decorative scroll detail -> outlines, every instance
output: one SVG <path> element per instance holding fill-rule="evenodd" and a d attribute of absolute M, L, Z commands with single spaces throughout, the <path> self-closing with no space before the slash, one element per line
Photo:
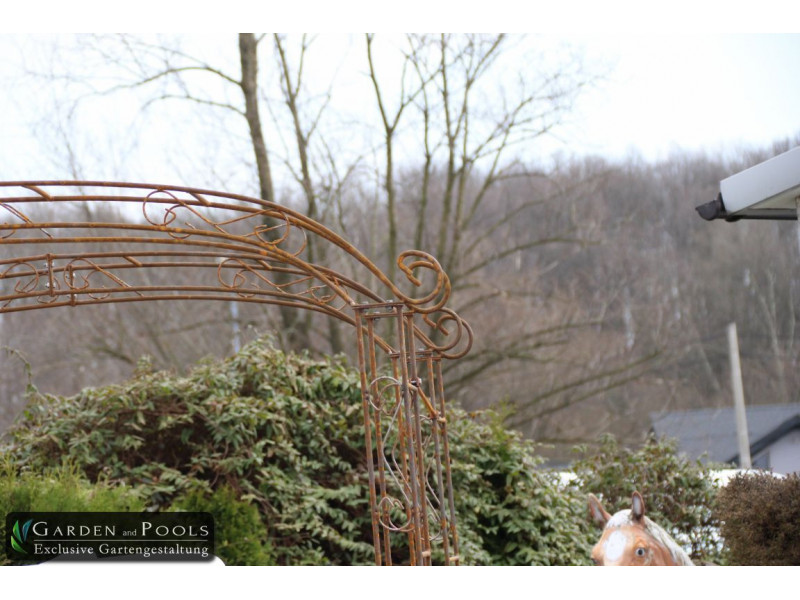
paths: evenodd
<path fill-rule="evenodd" d="M 39 287 L 39 272 L 37 268 L 29 262 L 24 260 L 15 261 L 4 269 L 0 274 L 0 280 L 5 279 L 14 279 L 13 293 L 7 303 L 10 303 L 15 297 L 28 294 Z"/>
<path fill-rule="evenodd" d="M 408 305 L 415 308 L 417 312 L 424 313 L 434 312 L 442 308 L 448 299 L 451 291 L 450 282 L 440 264 L 430 255 L 421 251 L 411 250 L 401 253 L 397 260 L 398 267 L 415 286 L 420 287 L 423 282 L 414 274 L 419 269 L 428 269 L 436 275 L 436 285 L 428 294 L 419 298 L 413 298 L 406 296 L 394 288 L 395 295 Z"/>
<path fill-rule="evenodd" d="M 87 258 L 78 258 L 67 263 L 63 270 L 63 278 L 72 297 L 77 293 L 83 293 L 95 300 L 102 300 L 110 297 L 114 291 L 132 291 L 139 296 L 144 296 L 141 292 L 133 290 L 132 286 L 115 274 L 112 270 L 98 264 Z M 103 280 L 97 284 L 95 280 Z"/>
<path fill-rule="evenodd" d="M 405 251 L 396 259 L 399 270 L 420 292 L 409 296 L 351 244 L 326 227 L 286 207 L 252 198 L 191 188 L 102 182 L 0 182 L 0 247 L 7 247 L 0 259 L 0 281 L 11 280 L 14 286 L 2 285 L 0 312 L 28 310 L 46 305 L 53 306 L 128 301 L 134 296 L 140 299 L 223 299 L 231 297 L 249 301 L 287 304 L 318 311 L 354 324 L 353 307 L 363 303 L 398 301 L 421 317 L 414 332 L 420 344 L 449 358 L 464 355 L 471 345 L 472 331 L 446 304 L 451 292 L 450 282 L 440 264 L 429 254 L 416 250 Z M 147 285 L 142 272 L 163 267 L 165 258 L 197 268 L 202 284 Z M 123 210 L 137 205 L 143 220 L 117 223 L 83 222 L 59 218 L 74 213 L 78 202 L 90 209 L 81 215 L 113 207 Z M 305 259 L 311 240 L 330 247 L 319 255 L 336 256 L 348 275 Z M 357 281 L 376 280 L 384 291 L 367 289 Z M 108 251 L 110 244 L 123 245 L 131 251 Z M 213 279 L 201 273 L 217 272 Z M 40 218 L 47 213 L 57 218 Z"/>
<path fill-rule="evenodd" d="M 472 328 L 447 305 L 452 290 L 449 279 L 435 257 L 416 249 L 403 252 L 397 259 L 398 269 L 418 292 L 407 295 L 374 264 L 341 236 L 303 215 L 285 207 L 254 198 L 191 188 L 102 182 L 0 182 L 0 314 L 49 307 L 152 300 L 232 300 L 297 307 L 334 317 L 355 326 L 361 377 L 376 563 L 459 564 L 459 556 L 440 361 L 465 355 L 472 345 Z M 172 268 L 189 269 L 193 280 L 180 282 L 162 276 L 157 284 L 149 274 Z M 83 221 L 70 219 L 68 215 L 115 214 L 111 208 L 138 216 L 106 223 L 102 217 Z M 338 270 L 314 262 L 309 256 L 325 256 L 336 261 Z M 376 334 L 378 319 L 386 319 L 394 326 Z M 362 281 L 377 281 L 378 291 L 366 287 Z"/>
<path fill-rule="evenodd" d="M 275 283 L 267 276 L 243 260 L 238 258 L 226 258 L 221 260 L 218 269 L 218 279 L 220 283 L 224 288 L 235 292 L 239 297 L 253 297 L 254 293 L 246 290 L 251 289 L 255 290 L 260 289 L 260 283 L 265 284 L 276 291 L 281 290 L 281 286 Z M 268 273 L 271 269 L 265 261 L 258 264 L 262 266 L 264 271 Z M 232 267 L 232 273 L 228 273 L 230 267 Z"/>
<path fill-rule="evenodd" d="M 195 193 L 188 199 L 181 199 L 169 190 L 162 188 L 149 193 L 142 201 L 142 211 L 146 221 L 151 225 L 166 233 L 174 239 L 186 239 L 193 235 L 208 231 L 222 236 L 237 235 L 233 230 L 251 228 L 244 233 L 239 233 L 238 236 L 262 246 L 287 250 L 292 232 L 297 230 L 301 239 L 298 247 L 288 252 L 293 256 L 300 256 L 307 246 L 306 232 L 302 228 L 294 227 L 288 211 L 276 205 L 271 209 L 263 209 L 251 210 L 227 219 L 213 219 L 203 214 L 199 208 L 232 210 L 230 205 L 224 207 L 217 203 L 210 202 L 201 193 Z M 155 217 L 153 204 L 164 210 L 159 219 Z"/>

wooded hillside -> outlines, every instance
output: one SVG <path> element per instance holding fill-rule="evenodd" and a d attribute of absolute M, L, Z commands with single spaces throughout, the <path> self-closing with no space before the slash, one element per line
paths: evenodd
<path fill-rule="evenodd" d="M 503 183 L 465 237 L 485 245 L 474 265 L 506 248 L 537 239 L 542 244 L 510 253 L 455 279 L 454 305 L 475 329 L 476 347 L 465 359 L 446 365 L 449 395 L 467 409 L 504 406 L 508 423 L 538 441 L 564 448 L 610 431 L 631 444 L 642 440 L 654 411 L 730 404 L 725 324 L 736 320 L 739 329 L 746 398 L 751 404 L 785 402 L 798 396 L 797 277 L 797 230 L 794 222 L 704 222 L 696 215 L 693 207 L 714 196 L 719 180 L 790 146 L 786 143 L 730 161 L 702 156 L 680 156 L 656 165 L 631 160 L 617 166 L 598 159 L 564 163 L 541 179 Z M 129 377 L 140 357 L 149 355 L 155 367 L 183 370 L 202 357 L 230 355 L 235 329 L 243 342 L 268 333 L 285 342 L 278 315 L 263 307 L 240 306 L 236 315 L 227 303 L 189 304 L 177 302 L 8 314 L 0 319 L 6 353 L 2 362 L 2 420 L 6 426 L 22 408 L 26 380 L 24 359 L 30 365 L 32 381 L 43 391 L 68 394 L 85 387 Z M 355 200 L 345 213 L 352 241 L 370 246 L 368 233 L 356 225 L 374 216 Z M 319 354 L 331 352 L 329 330 L 322 321 L 314 323 L 311 350 Z M 519 212 L 502 230 L 490 231 L 483 225 L 535 197 L 543 200 Z M 338 332 L 345 352 L 354 355 L 350 330 Z M 576 180 L 582 185 L 563 193 Z"/>

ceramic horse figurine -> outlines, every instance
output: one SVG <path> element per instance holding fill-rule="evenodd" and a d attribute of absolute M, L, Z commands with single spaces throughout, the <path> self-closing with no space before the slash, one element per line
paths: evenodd
<path fill-rule="evenodd" d="M 644 500 L 639 492 L 634 492 L 632 498 L 632 507 L 610 515 L 594 495 L 589 494 L 589 508 L 592 518 L 604 528 L 602 536 L 592 551 L 592 559 L 597 566 L 694 566 L 687 553 L 669 535 L 665 530 L 645 516 Z"/>

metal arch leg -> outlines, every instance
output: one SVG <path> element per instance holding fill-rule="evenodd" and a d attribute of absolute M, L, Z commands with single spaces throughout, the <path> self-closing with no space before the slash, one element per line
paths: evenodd
<path fill-rule="evenodd" d="M 441 378 L 441 356 L 430 350 L 416 350 L 415 345 L 414 313 L 406 310 L 402 303 L 381 303 L 356 306 L 356 329 L 363 404 L 372 529 L 376 565 L 390 565 L 397 562 L 414 565 L 456 565 L 460 563 L 445 412 L 444 390 Z M 388 353 L 379 346 L 375 332 L 376 321 L 389 319 L 396 339 Z"/>

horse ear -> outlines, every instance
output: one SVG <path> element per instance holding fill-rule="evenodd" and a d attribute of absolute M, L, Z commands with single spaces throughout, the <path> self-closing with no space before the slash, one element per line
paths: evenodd
<path fill-rule="evenodd" d="M 645 506 L 643 498 L 641 494 L 637 491 L 634 491 L 632 498 L 632 505 L 631 514 L 635 521 L 642 521 L 644 517 L 645 513 Z"/>
<path fill-rule="evenodd" d="M 611 516 L 604 508 L 598 499 L 593 494 L 589 494 L 588 499 L 589 512 L 592 519 L 602 527 L 605 527 L 606 524 L 611 517 Z"/>

